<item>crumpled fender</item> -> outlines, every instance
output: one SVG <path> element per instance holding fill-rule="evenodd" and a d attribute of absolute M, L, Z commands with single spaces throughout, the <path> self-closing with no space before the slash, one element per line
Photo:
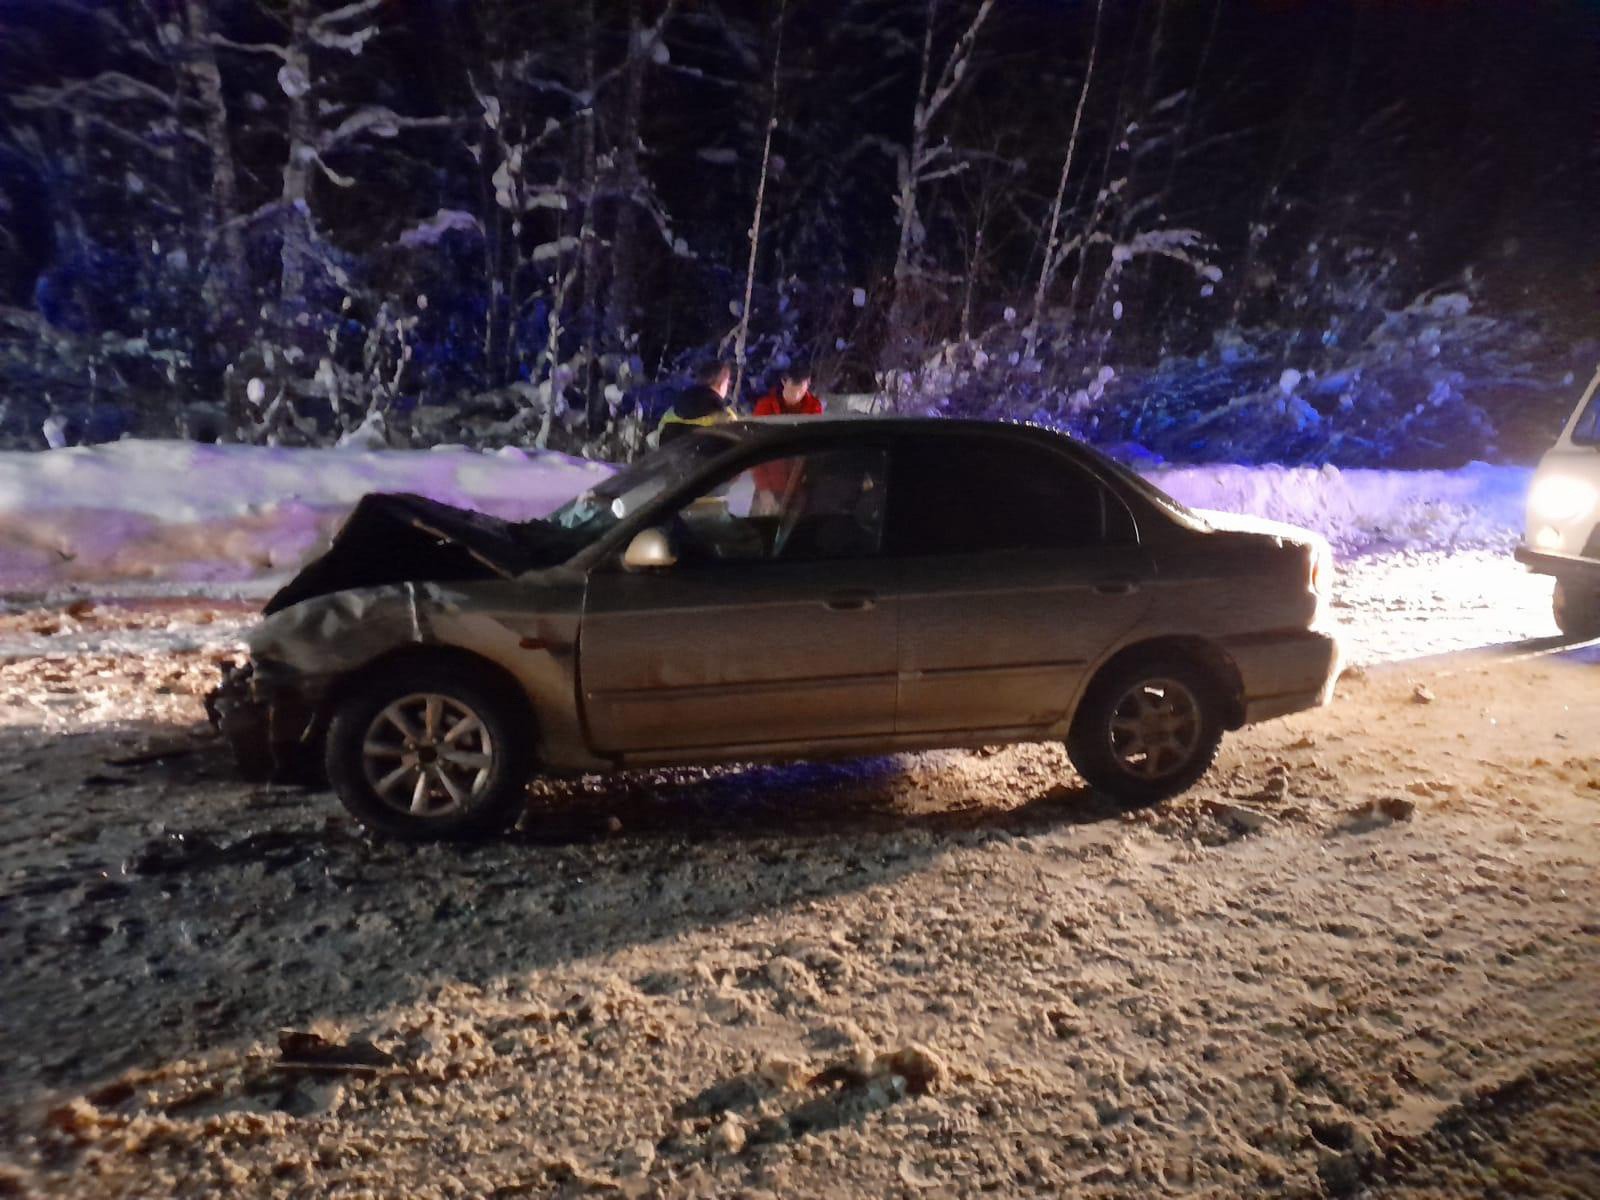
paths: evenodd
<path fill-rule="evenodd" d="M 412 646 L 434 645 L 476 655 L 512 677 L 527 695 L 537 719 L 533 733 L 542 763 L 553 767 L 590 769 L 598 762 L 589 751 L 576 703 L 577 641 L 584 583 L 582 575 L 556 570 L 539 579 L 469 581 L 459 584 L 407 583 L 338 592 L 306 600 L 263 619 L 245 640 L 258 667 L 317 705 L 329 685 L 389 653 Z"/>
<path fill-rule="evenodd" d="M 309 677 L 347 673 L 399 645 L 433 642 L 431 612 L 446 600 L 439 585 L 410 583 L 334 593 L 299 603 L 263 619 L 246 640 L 254 659 L 280 664 Z"/>

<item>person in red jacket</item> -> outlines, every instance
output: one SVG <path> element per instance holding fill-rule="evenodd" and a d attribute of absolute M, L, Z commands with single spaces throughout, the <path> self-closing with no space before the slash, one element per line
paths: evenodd
<path fill-rule="evenodd" d="M 811 391 L 812 374 L 810 368 L 802 364 L 794 364 L 780 372 L 778 384 L 756 402 L 753 411 L 754 417 L 779 416 L 820 415 L 824 412 L 823 404 Z"/>
<path fill-rule="evenodd" d="M 823 415 L 823 404 L 811 391 L 812 372 L 806 364 L 795 363 L 784 369 L 778 377 L 778 383 L 754 404 L 753 417 Z M 799 460 L 785 459 L 758 466 L 754 472 L 757 491 L 752 511 L 759 514 L 776 514 L 798 483 L 795 474 L 800 465 Z"/>

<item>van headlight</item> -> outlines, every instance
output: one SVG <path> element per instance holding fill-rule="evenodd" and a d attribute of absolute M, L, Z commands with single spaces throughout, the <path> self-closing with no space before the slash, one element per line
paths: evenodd
<path fill-rule="evenodd" d="M 1545 525 L 1538 530 L 1534 538 L 1535 549 L 1553 551 L 1561 549 L 1563 541 L 1560 531 L 1553 526 Z"/>
<path fill-rule="evenodd" d="M 1563 523 L 1585 515 L 1593 508 L 1600 494 L 1594 486 L 1580 479 L 1564 476 L 1552 476 L 1535 482 L 1529 497 L 1530 508 L 1541 519 L 1555 523 Z"/>

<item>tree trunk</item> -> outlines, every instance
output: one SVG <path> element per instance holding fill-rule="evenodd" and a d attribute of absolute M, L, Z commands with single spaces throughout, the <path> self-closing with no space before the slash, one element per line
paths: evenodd
<path fill-rule="evenodd" d="M 968 268 L 964 282 L 958 339 L 964 343 L 970 340 L 972 303 L 976 283 L 984 258 L 984 231 L 987 215 L 985 210 L 978 217 L 968 258 Z"/>
<path fill-rule="evenodd" d="M 242 233 L 234 221 L 237 214 L 237 177 L 221 75 L 215 50 L 210 40 L 209 0 L 185 0 L 189 37 L 187 67 L 202 109 L 205 139 L 210 159 L 211 207 L 208 237 L 210 252 L 204 296 L 213 319 L 243 299 L 242 292 L 246 283 L 246 267 Z"/>
<path fill-rule="evenodd" d="M 932 180 L 959 172 L 965 165 L 959 162 L 933 171 L 940 156 L 949 152 L 948 145 L 931 146 L 931 133 L 939 114 L 961 88 L 980 32 L 997 0 L 981 0 L 971 19 L 939 69 L 937 81 L 932 81 L 933 49 L 938 0 L 927 0 L 926 21 L 919 68 L 917 95 L 908 149 L 899 164 L 898 196 L 899 234 L 886 335 L 891 362 L 905 360 L 905 331 L 917 297 L 909 282 L 920 273 L 920 252 L 924 236 L 919 214 L 919 188 Z"/>
<path fill-rule="evenodd" d="M 649 55 L 643 49 L 644 28 L 638 0 L 630 0 L 628 11 L 629 53 L 620 132 L 615 152 L 618 199 L 612 236 L 611 261 L 611 281 L 606 308 L 605 330 L 624 348 L 635 325 L 639 267 L 638 244 L 638 223 L 635 198 L 644 182 L 639 159 L 640 128 Z"/>
<path fill-rule="evenodd" d="M 1053 200 L 1045 249 L 1033 300 L 1032 321 L 1036 328 L 1047 291 L 1060 265 L 1058 253 L 1060 220 L 1066 189 L 1078 142 L 1082 119 L 1098 55 L 1104 0 L 1097 0 L 1095 19 L 1088 57 L 1055 195 Z M 1031 355 L 1037 328 L 1029 336 L 1029 350 Z"/>
<path fill-rule="evenodd" d="M 281 255 L 280 300 L 286 307 L 298 304 L 304 293 L 313 232 L 310 204 L 311 178 L 314 154 L 314 126 L 309 93 L 311 77 L 307 0 L 289 0 L 290 32 L 280 76 L 288 100 L 287 151 L 282 180 L 281 202 L 283 207 Z"/>
<path fill-rule="evenodd" d="M 589 0 L 586 10 L 586 25 L 584 33 L 584 86 L 588 105 L 580 115 L 580 151 L 582 162 L 584 197 L 579 239 L 580 273 L 579 308 L 580 357 L 583 370 L 581 381 L 588 430 L 591 437 L 596 436 L 604 424 L 603 396 L 597 386 L 596 371 L 598 349 L 596 331 L 599 294 L 596 213 L 598 186 L 597 76 L 596 45 L 598 38 L 598 18 L 594 0 Z"/>
<path fill-rule="evenodd" d="M 483 226 L 485 322 L 483 349 L 484 384 L 493 389 L 509 383 L 510 331 L 509 303 L 505 283 L 509 240 L 514 248 L 514 240 L 507 237 L 510 218 L 497 201 L 492 176 L 502 160 L 498 138 L 482 137 L 480 143 L 479 185 L 482 197 L 480 209 L 484 215 Z"/>
<path fill-rule="evenodd" d="M 784 14 L 787 0 L 780 0 L 775 26 L 775 39 L 768 111 L 761 163 L 751 225 L 747 234 L 749 246 L 744 294 L 735 341 L 734 379 L 730 395 L 736 402 L 740 394 L 745 366 L 750 313 L 753 301 L 753 287 L 758 258 L 765 192 L 769 171 L 772 140 L 777 121 Z"/>
<path fill-rule="evenodd" d="M 896 258 L 893 268 L 886 334 L 891 362 L 899 360 L 898 346 L 907 317 L 909 302 L 907 278 L 912 274 L 914 251 L 920 239 L 917 187 L 918 178 L 926 154 L 928 131 L 928 92 L 938 0 L 927 0 L 925 27 L 919 67 L 918 83 L 909 147 L 898 163 L 896 207 L 899 223 Z"/>

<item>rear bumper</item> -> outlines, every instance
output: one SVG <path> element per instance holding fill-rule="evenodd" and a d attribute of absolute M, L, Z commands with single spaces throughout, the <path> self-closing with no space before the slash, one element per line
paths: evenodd
<path fill-rule="evenodd" d="M 1549 553 L 1533 549 L 1522 543 L 1514 551 L 1514 558 L 1528 567 L 1534 573 L 1549 575 L 1563 579 L 1571 579 L 1600 585 L 1600 559 L 1587 558 Z"/>
<path fill-rule="evenodd" d="M 1242 687 L 1242 720 L 1245 725 L 1325 705 L 1332 700 L 1336 680 L 1343 665 L 1343 649 L 1335 636 L 1308 629 L 1230 639 L 1222 643 L 1238 670 Z"/>

